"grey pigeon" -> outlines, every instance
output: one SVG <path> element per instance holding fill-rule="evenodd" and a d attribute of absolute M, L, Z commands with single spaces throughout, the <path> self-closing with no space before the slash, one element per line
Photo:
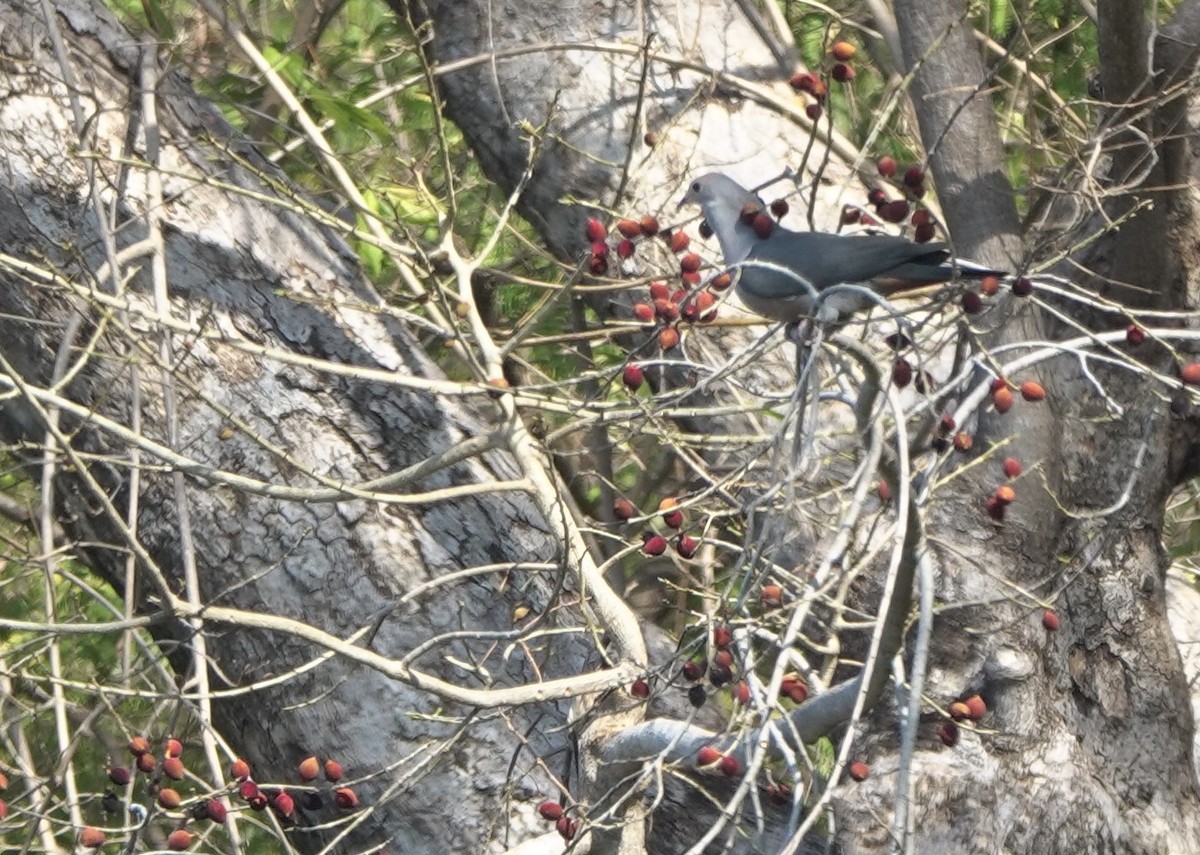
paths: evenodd
<path fill-rule="evenodd" d="M 796 232 L 775 224 L 767 237 L 760 237 L 745 211 L 766 210 L 759 198 L 722 173 L 709 173 L 694 179 L 679 206 L 698 203 L 707 222 L 718 239 L 727 267 L 736 270 L 736 290 L 745 306 L 769 319 L 794 323 L 812 316 L 817 296 L 836 286 L 844 286 L 821 297 L 816 315 L 821 321 L 836 322 L 878 303 L 871 294 L 887 297 L 950 280 L 957 275 L 972 277 L 1004 274 L 973 263 L 953 259 L 943 243 L 918 244 L 894 235 L 842 235 L 814 232 Z"/>

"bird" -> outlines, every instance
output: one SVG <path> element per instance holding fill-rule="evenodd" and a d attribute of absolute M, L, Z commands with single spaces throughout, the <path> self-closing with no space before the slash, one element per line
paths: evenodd
<path fill-rule="evenodd" d="M 952 257 L 950 250 L 942 243 L 919 244 L 902 237 L 889 235 L 851 235 L 793 231 L 771 221 L 760 199 L 723 173 L 713 172 L 694 178 L 679 205 L 699 204 L 706 222 L 719 242 L 726 267 L 737 271 L 736 292 L 746 307 L 767 318 L 793 325 L 809 318 L 829 324 L 840 323 L 890 297 L 959 277 L 979 278 L 990 275 L 1003 276 L 1003 272 Z"/>

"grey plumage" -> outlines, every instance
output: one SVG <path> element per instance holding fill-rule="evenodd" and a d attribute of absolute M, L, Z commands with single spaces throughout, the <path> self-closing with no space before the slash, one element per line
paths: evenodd
<path fill-rule="evenodd" d="M 978 276 L 1000 273 L 968 262 L 954 262 L 944 243 L 918 244 L 900 237 L 884 235 L 842 235 L 814 232 L 795 232 L 776 224 L 768 237 L 762 239 L 742 214 L 746 204 L 762 205 L 760 199 L 721 173 L 710 173 L 694 179 L 680 205 L 698 204 L 721 247 L 726 265 L 737 270 L 737 293 L 747 307 L 770 319 L 792 322 L 811 316 L 818 295 L 838 286 L 861 286 L 840 288 L 821 297 L 818 314 L 822 320 L 833 321 L 876 304 L 871 293 L 887 297 L 901 292 L 951 280 L 955 275 Z"/>

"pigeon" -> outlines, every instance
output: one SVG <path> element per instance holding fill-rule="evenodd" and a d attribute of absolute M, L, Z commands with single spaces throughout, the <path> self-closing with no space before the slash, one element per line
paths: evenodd
<path fill-rule="evenodd" d="M 709 173 L 693 179 L 680 205 L 699 204 L 706 222 L 719 241 L 726 266 L 736 272 L 736 290 L 744 306 L 767 318 L 792 324 L 812 318 L 824 323 L 838 323 L 893 296 L 951 280 L 957 276 L 976 278 L 1005 273 L 952 257 L 944 243 L 920 244 L 892 235 L 844 235 L 816 232 L 795 232 L 772 221 L 759 198 L 722 173 Z"/>

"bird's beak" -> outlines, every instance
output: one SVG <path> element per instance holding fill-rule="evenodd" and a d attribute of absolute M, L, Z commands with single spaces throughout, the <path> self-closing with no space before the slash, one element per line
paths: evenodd
<path fill-rule="evenodd" d="M 690 190 L 680 201 L 677 207 L 677 212 L 687 205 L 692 203 L 691 195 Z"/>

